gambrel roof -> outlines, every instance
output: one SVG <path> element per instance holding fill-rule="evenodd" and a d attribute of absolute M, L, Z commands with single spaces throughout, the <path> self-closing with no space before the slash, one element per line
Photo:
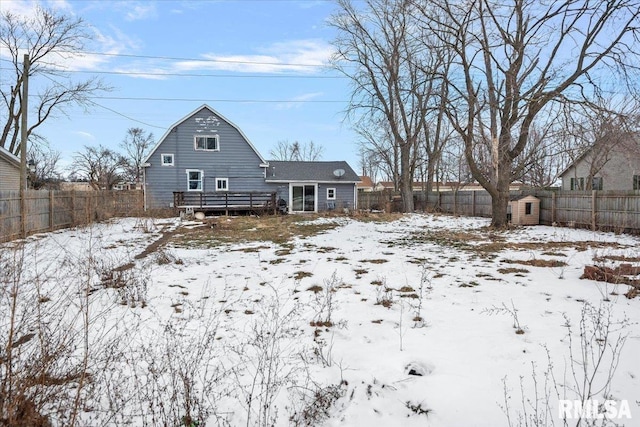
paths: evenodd
<path fill-rule="evenodd" d="M 267 162 L 266 161 L 255 147 L 241 129 L 207 104 L 204 104 L 199 107 L 179 120 L 168 128 L 164 135 L 160 138 L 143 163 L 147 164 L 152 156 L 157 150 L 173 129 L 189 119 L 203 109 L 208 109 L 213 114 L 237 130 L 251 148 L 256 154 L 262 163 L 266 166 Z"/>

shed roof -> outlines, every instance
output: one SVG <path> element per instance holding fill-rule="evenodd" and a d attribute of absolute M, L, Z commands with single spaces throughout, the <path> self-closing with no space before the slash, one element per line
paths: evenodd
<path fill-rule="evenodd" d="M 269 161 L 269 166 L 266 179 L 267 182 L 290 182 L 294 181 L 305 182 L 316 182 L 355 183 L 360 182 L 360 178 L 353 170 L 346 161 Z M 342 169 L 345 173 L 341 176 L 337 176 L 334 172 Z"/>
<path fill-rule="evenodd" d="M 526 195 L 516 195 L 510 196 L 510 201 L 517 201 L 529 198 L 539 201 L 540 199 L 532 195 L 528 195 L 524 194 Z"/>

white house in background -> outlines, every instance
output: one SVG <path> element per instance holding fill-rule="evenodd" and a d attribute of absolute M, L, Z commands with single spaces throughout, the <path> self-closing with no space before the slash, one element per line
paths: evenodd
<path fill-rule="evenodd" d="M 640 136 L 611 145 L 599 146 L 595 144 L 588 149 L 560 174 L 562 181 L 562 190 L 573 191 L 598 190 L 629 191 L 640 190 Z"/>
<path fill-rule="evenodd" d="M 18 191 L 20 188 L 20 159 L 16 156 L 4 148 L 0 146 L 0 191 L 8 191 L 13 190 Z"/>

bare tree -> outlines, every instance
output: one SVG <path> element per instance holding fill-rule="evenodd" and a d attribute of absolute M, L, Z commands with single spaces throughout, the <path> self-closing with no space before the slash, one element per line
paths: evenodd
<path fill-rule="evenodd" d="M 284 140 L 282 140 L 277 143 L 276 147 L 269 151 L 273 160 L 286 161 L 316 161 L 321 159 L 324 149 L 324 147 L 317 145 L 312 141 L 308 143 L 300 143 L 297 141 L 291 142 Z"/>
<path fill-rule="evenodd" d="M 38 95 L 29 101 L 31 108 L 30 118 L 35 119 L 28 126 L 27 133 L 28 137 L 34 135 L 34 131 L 48 119 L 74 105 L 88 106 L 90 102 L 88 97 L 95 93 L 110 89 L 98 79 L 94 78 L 78 82 L 71 81 L 66 72 L 55 64 L 68 59 L 84 51 L 86 41 L 90 40 L 86 25 L 82 19 L 65 15 L 63 13 L 37 6 L 32 17 L 16 15 L 10 11 L 3 11 L 0 15 L 0 49 L 10 58 L 11 66 L 10 71 L 3 71 L 3 77 L 0 81 L 0 92 L 2 99 L 0 146 L 17 155 L 20 151 L 22 89 L 25 78 L 23 74 L 23 55 L 28 53 L 30 65 L 28 74 L 29 78 L 44 77 L 38 81 L 39 88 Z"/>
<path fill-rule="evenodd" d="M 142 164 L 149 152 L 155 142 L 153 133 L 147 132 L 140 128 L 133 127 L 128 129 L 125 137 L 120 145 L 124 150 L 127 163 L 125 174 L 125 178 L 136 183 L 140 183 L 142 174 Z"/>
<path fill-rule="evenodd" d="M 40 189 L 46 187 L 55 188 L 61 180 L 60 163 L 61 153 L 45 145 L 41 144 L 39 145 L 31 145 L 28 150 L 29 172 L 29 179 L 30 187 L 34 189 Z"/>
<path fill-rule="evenodd" d="M 362 9 L 357 9 L 351 0 L 337 0 L 339 11 L 330 18 L 330 23 L 339 33 L 333 44 L 337 50 L 334 67 L 350 78 L 353 86 L 348 112 L 359 128 L 357 116 L 366 124 L 372 121 L 383 120 L 388 128 L 393 146 L 398 148 L 400 160 L 400 188 L 404 211 L 409 212 L 414 210 L 412 185 L 417 158 L 417 147 L 422 130 L 424 112 L 427 107 L 424 102 L 428 97 L 424 88 L 429 82 L 419 73 L 420 69 L 414 60 L 416 42 L 412 36 L 414 8 L 411 1 L 366 0 Z"/>
<path fill-rule="evenodd" d="M 127 159 L 122 155 L 102 146 L 96 147 L 85 146 L 83 152 L 76 153 L 72 165 L 74 172 L 82 177 L 86 178 L 92 187 L 97 190 L 110 190 L 122 179 L 125 169 L 128 164 Z"/>
<path fill-rule="evenodd" d="M 365 145 L 361 146 L 359 153 L 360 155 L 360 168 L 363 176 L 369 177 L 374 183 L 379 180 L 382 167 L 381 166 L 381 161 L 380 156 L 376 153 L 370 150 Z"/>
<path fill-rule="evenodd" d="M 394 183 L 394 190 L 398 191 L 400 184 L 400 158 L 399 147 L 394 143 L 388 127 L 385 122 L 385 120 L 378 117 L 369 117 L 369 120 L 361 119 L 353 129 L 361 136 L 360 148 L 361 152 L 368 158 L 370 162 L 375 162 L 382 173 L 383 180 L 389 181 Z"/>
<path fill-rule="evenodd" d="M 535 2 L 527 0 L 511 0 L 505 3 L 489 0 L 436 0 L 415 2 L 422 10 L 422 21 L 456 56 L 448 75 L 451 93 L 446 110 L 450 121 L 465 143 L 465 155 L 474 179 L 489 192 L 492 198 L 492 227 L 506 226 L 510 183 L 521 173 L 517 159 L 525 154 L 534 121 L 544 121 L 554 103 L 561 101 L 592 103 L 603 89 L 599 74 L 605 72 L 607 81 L 616 76 L 630 91 L 638 83 L 637 70 L 640 35 L 640 2 L 632 0 L 593 1 L 589 0 L 569 0 L 550 2 Z M 490 160 L 489 174 L 481 166 L 483 157 Z"/>

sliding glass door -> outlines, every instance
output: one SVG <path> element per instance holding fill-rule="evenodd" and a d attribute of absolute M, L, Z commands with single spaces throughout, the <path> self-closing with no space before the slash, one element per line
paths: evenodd
<path fill-rule="evenodd" d="M 292 211 L 297 212 L 315 212 L 315 185 L 292 185 L 291 189 L 292 193 Z"/>

